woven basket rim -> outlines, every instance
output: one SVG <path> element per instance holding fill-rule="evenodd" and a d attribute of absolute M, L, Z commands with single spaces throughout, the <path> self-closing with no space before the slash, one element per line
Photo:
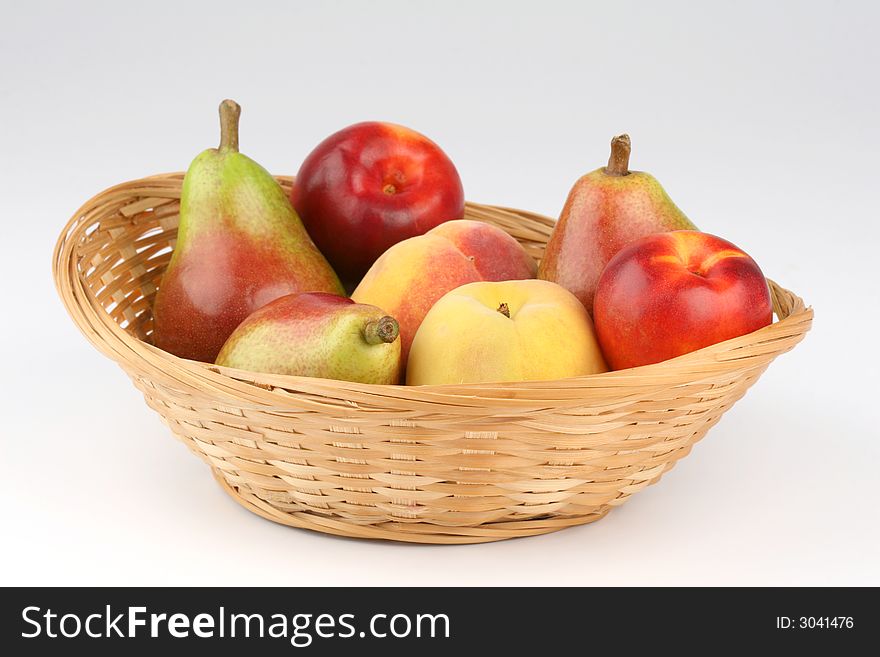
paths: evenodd
<path fill-rule="evenodd" d="M 118 325 L 99 303 L 78 272 L 72 238 L 85 222 L 89 208 L 95 201 L 133 184 L 163 183 L 183 181 L 183 171 L 153 175 L 117 184 L 93 196 L 75 212 L 60 234 L 53 253 L 53 275 L 57 290 L 69 313 L 88 339 L 100 350 L 120 363 L 136 360 L 149 368 L 172 369 L 197 387 L 212 387 L 219 394 L 233 397 L 239 405 L 242 394 L 252 388 L 259 391 L 257 405 L 265 406 L 265 393 L 281 389 L 309 391 L 332 396 L 333 391 L 374 394 L 419 402 L 433 400 L 454 403 L 454 398 L 475 400 L 480 397 L 496 400 L 505 398 L 549 402 L 555 398 L 546 393 L 568 389 L 606 388 L 618 384 L 630 394 L 634 389 L 627 385 L 638 379 L 647 388 L 664 386 L 664 379 L 678 379 L 677 372 L 707 367 L 706 379 L 716 377 L 718 363 L 737 360 L 736 351 L 769 342 L 778 345 L 780 335 L 791 334 L 791 349 L 809 328 L 813 318 L 813 310 L 798 296 L 769 279 L 777 321 L 754 332 L 709 346 L 672 359 L 640 367 L 570 378 L 547 380 L 414 386 L 386 384 L 367 384 L 300 376 L 266 374 L 224 367 L 177 357 L 135 337 Z M 537 213 L 506 207 L 467 202 L 468 208 L 507 212 L 518 216 L 526 215 L 551 228 L 555 223 L 553 219 Z M 275 176 L 280 181 L 292 183 L 292 176 Z M 530 392 L 545 395 L 528 396 Z M 700 382 L 699 376 L 690 381 Z"/>

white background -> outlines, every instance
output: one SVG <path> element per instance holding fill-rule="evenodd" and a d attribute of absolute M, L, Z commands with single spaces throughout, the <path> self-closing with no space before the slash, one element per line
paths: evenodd
<path fill-rule="evenodd" d="M 4 3 L 0 15 L 0 187 L 2 191 L 2 440 L 0 584 L 414 584 L 607 584 L 880 584 L 880 426 L 877 422 L 880 222 L 876 155 L 880 146 L 876 2 L 670 3 L 286 2 Z M 175 441 L 117 367 L 90 346 L 69 320 L 53 288 L 49 265 L 55 239 L 72 212 L 88 197 L 114 183 L 158 172 L 184 169 L 195 154 L 218 141 L 216 106 L 226 96 L 242 103 L 241 149 L 276 173 L 295 173 L 302 159 L 325 135 L 361 119 L 389 120 L 411 126 L 439 142 L 459 167 L 469 199 L 558 214 L 572 181 L 606 161 L 610 136 L 628 130 L 634 141 L 632 168 L 654 172 L 678 204 L 702 229 L 725 236 L 753 254 L 768 275 L 803 296 L 816 310 L 814 329 L 794 351 L 782 357 L 673 472 L 598 523 L 541 537 L 476 546 L 423 547 L 341 539 L 275 525 L 243 510 L 220 490 L 203 463 Z"/>

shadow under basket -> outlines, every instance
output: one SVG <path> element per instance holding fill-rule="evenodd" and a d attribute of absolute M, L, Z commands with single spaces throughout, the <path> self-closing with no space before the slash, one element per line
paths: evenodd
<path fill-rule="evenodd" d="M 332 380 L 250 373 L 177 358 L 151 345 L 151 304 L 176 239 L 182 174 L 174 173 L 124 183 L 100 193 L 76 212 L 57 242 L 53 265 L 57 290 L 75 323 L 94 346 L 118 363 L 183 444 L 209 464 L 224 490 L 247 509 L 278 523 L 344 536 L 425 543 L 477 543 L 540 534 L 595 521 L 670 470 L 745 392 L 776 356 L 793 348 L 811 327 L 812 312 L 799 297 L 770 281 L 777 322 L 752 333 L 658 364 L 592 376 L 550 381 L 415 387 L 359 384 Z M 554 221 L 530 212 L 468 203 L 465 217 L 497 225 L 519 240 L 530 254 L 540 259 Z M 293 180 L 278 178 L 287 189 Z"/>

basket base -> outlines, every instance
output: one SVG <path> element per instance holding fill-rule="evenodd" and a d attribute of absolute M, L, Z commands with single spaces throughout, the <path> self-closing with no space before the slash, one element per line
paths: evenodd
<path fill-rule="evenodd" d="M 219 484 L 235 501 L 248 510 L 264 518 L 280 524 L 345 537 L 427 544 L 470 544 L 491 542 L 550 533 L 569 527 L 591 523 L 604 517 L 612 507 L 607 505 L 599 508 L 593 513 L 572 517 L 554 517 L 492 523 L 470 527 L 449 527 L 427 523 L 386 522 L 366 525 L 351 523 L 343 520 L 306 511 L 292 512 L 280 511 L 258 497 L 229 483 L 220 471 L 212 467 L 212 473 Z"/>

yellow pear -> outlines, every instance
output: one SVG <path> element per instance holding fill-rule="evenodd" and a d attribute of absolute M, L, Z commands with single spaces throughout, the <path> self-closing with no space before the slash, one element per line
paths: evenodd
<path fill-rule="evenodd" d="M 415 334 L 408 361 L 407 385 L 448 384 L 556 379 L 606 372 L 607 368 L 596 338 L 591 319 L 583 306 L 573 294 L 557 284 L 541 280 L 516 280 L 499 282 L 476 282 L 463 285 L 447 293 L 433 305 Z"/>

